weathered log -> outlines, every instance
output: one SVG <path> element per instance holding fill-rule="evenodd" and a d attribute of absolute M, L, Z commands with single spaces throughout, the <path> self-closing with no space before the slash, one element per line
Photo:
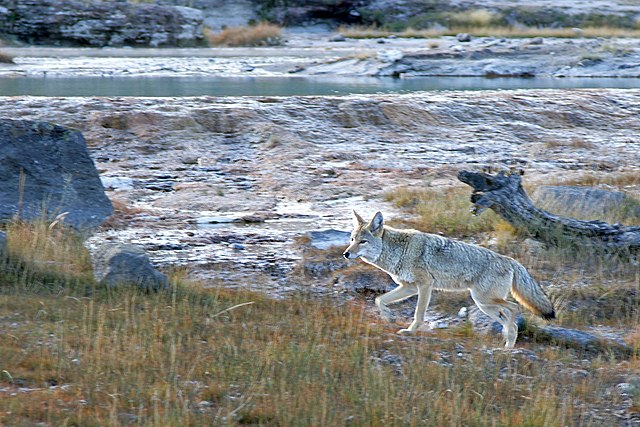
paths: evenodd
<path fill-rule="evenodd" d="M 523 189 L 520 175 L 501 172 L 494 176 L 481 172 L 461 171 L 457 178 L 474 189 L 470 199 L 473 204 L 472 213 L 477 216 L 487 209 L 491 209 L 517 229 L 525 232 L 534 238 L 554 246 L 571 247 L 596 252 L 613 253 L 625 256 L 640 254 L 640 227 L 606 223 L 601 221 L 586 221 L 557 216 L 536 207 Z"/>

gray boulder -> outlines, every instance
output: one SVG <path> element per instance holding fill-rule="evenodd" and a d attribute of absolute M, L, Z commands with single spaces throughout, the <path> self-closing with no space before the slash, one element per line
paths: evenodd
<path fill-rule="evenodd" d="M 0 181 L 3 185 L 0 189 L 0 221 L 6 221 L 17 215 L 26 220 L 41 218 L 44 212 L 50 220 L 62 212 L 69 212 L 63 222 L 77 229 L 86 229 L 98 226 L 113 213 L 112 205 L 106 195 L 93 161 L 89 156 L 85 140 L 80 132 L 50 123 L 4 119 L 0 119 Z"/>
<path fill-rule="evenodd" d="M 604 190 L 592 187 L 576 186 L 540 186 L 532 193 L 531 197 L 537 207 L 548 211 L 556 215 L 588 220 L 607 220 L 612 217 L 640 217 L 640 202 L 622 192 Z"/>
<path fill-rule="evenodd" d="M 168 277 L 155 269 L 151 263 L 147 255 L 143 249 L 137 246 L 129 244 L 109 244 L 102 244 L 93 251 L 92 256 L 93 273 L 95 278 L 99 283 L 111 287 L 115 287 L 123 285 L 133 285 L 145 290 L 160 290 L 167 289 L 169 285 Z"/>
<path fill-rule="evenodd" d="M 145 3 L 67 0 L 63 2 L 55 0 L 0 0 L 0 34 L 29 44 L 75 46 L 148 46 L 152 47 L 167 46 L 190 47 L 203 43 L 203 16 L 201 11 L 187 7 L 167 6 Z"/>

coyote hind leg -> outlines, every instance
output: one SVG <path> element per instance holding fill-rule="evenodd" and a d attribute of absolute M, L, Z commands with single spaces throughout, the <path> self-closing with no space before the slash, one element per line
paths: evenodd
<path fill-rule="evenodd" d="M 505 340 L 505 348 L 510 349 L 514 347 L 518 332 L 518 329 L 516 321 L 516 315 L 518 311 L 518 307 L 515 303 L 507 301 L 503 299 L 494 299 L 491 303 L 475 300 L 476 303 L 480 309 L 482 311 L 494 320 L 499 322 L 502 326 L 502 333 Z"/>

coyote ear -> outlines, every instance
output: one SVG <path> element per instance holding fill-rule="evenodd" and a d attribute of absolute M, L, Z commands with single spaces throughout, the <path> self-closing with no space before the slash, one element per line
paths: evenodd
<path fill-rule="evenodd" d="M 368 226 L 369 230 L 372 234 L 377 234 L 381 232 L 383 228 L 384 222 L 381 212 L 377 212 L 374 216 L 370 222 Z"/>
<path fill-rule="evenodd" d="M 360 228 L 365 222 L 361 216 L 354 210 L 352 210 L 353 218 L 353 222 L 354 228 Z"/>

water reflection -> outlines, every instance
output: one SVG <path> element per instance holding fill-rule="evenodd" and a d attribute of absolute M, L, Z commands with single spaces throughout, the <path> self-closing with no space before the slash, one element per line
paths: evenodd
<path fill-rule="evenodd" d="M 363 77 L 203 77 L 105 78 L 97 77 L 61 78 L 0 78 L 0 96 L 32 95 L 37 96 L 114 96 L 157 97 L 210 95 L 215 96 L 251 96 L 333 95 L 387 93 L 404 93 L 422 91 L 463 90 L 537 89 L 554 88 L 640 88 L 640 78 L 559 78 L 547 77 L 527 78 L 437 77 L 422 77 L 403 79 Z"/>

